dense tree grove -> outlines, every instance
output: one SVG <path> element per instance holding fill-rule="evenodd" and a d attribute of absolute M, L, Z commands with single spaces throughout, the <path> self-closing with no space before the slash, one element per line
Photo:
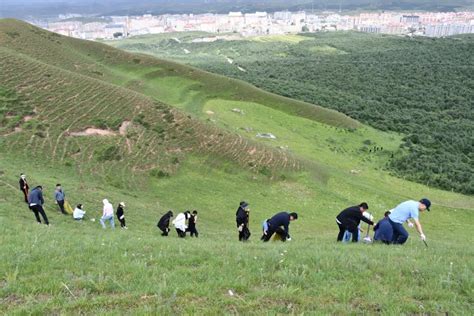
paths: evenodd
<path fill-rule="evenodd" d="M 241 79 L 278 94 L 335 109 L 374 127 L 381 130 L 401 132 L 406 136 L 399 152 L 395 153 L 388 165 L 398 175 L 433 186 L 474 195 L 474 35 L 440 39 L 399 37 L 356 33 L 328 33 L 305 34 L 294 41 L 279 40 L 275 41 L 218 41 L 211 43 L 178 43 L 170 39 L 154 43 L 128 44 L 128 49 L 153 52 L 157 55 L 194 65 L 209 71 Z M 233 59 L 233 64 L 228 63 L 227 58 Z M 184 48 L 192 53 L 183 53 Z"/>

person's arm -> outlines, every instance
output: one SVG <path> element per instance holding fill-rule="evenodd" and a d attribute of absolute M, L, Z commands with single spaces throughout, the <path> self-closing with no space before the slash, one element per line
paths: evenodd
<path fill-rule="evenodd" d="M 44 204 L 44 200 L 42 192 L 43 191 L 39 191 L 39 198 L 41 202 L 41 204 Z"/>
<path fill-rule="evenodd" d="M 418 219 L 416 219 L 414 220 L 416 229 L 420 235 L 421 239 L 424 240 L 426 239 L 426 237 L 423 232 L 421 224 Z"/>
<path fill-rule="evenodd" d="M 360 219 L 370 225 L 374 225 L 374 221 L 373 223 L 372 221 L 368 219 L 364 216 L 363 217 L 362 214 Z"/>
<path fill-rule="evenodd" d="M 284 225 L 285 238 L 289 237 L 289 219 L 288 222 L 287 221 Z"/>

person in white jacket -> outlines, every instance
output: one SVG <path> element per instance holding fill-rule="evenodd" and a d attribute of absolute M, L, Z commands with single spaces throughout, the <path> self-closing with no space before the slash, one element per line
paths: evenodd
<path fill-rule="evenodd" d="M 113 207 L 111 203 L 106 199 L 104 199 L 103 202 L 103 214 L 100 220 L 100 222 L 104 230 L 106 228 L 105 221 L 109 221 L 111 228 L 115 228 L 113 209 Z"/>
<path fill-rule="evenodd" d="M 86 213 L 83 209 L 83 205 L 82 204 L 78 204 L 74 210 L 73 212 L 73 216 L 74 220 L 83 220 Z"/>
<path fill-rule="evenodd" d="M 189 217 L 191 212 L 187 211 L 183 213 L 179 213 L 176 217 L 172 222 L 176 229 L 177 233 L 180 238 L 184 238 L 186 235 L 186 230 L 187 228 L 186 221 Z"/>

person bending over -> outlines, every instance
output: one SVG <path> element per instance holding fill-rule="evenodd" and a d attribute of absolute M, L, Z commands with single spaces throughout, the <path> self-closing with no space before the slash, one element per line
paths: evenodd
<path fill-rule="evenodd" d="M 358 227 L 361 220 L 371 225 L 375 224 L 369 219 L 362 214 L 370 207 L 364 202 L 358 205 L 350 207 L 340 212 L 336 218 L 336 222 L 339 228 L 339 232 L 337 238 L 338 243 L 343 240 L 343 237 L 346 230 L 352 234 L 352 242 L 358 242 Z"/>
<path fill-rule="evenodd" d="M 298 219 L 298 214 L 294 212 L 290 213 L 286 212 L 280 212 L 275 215 L 267 221 L 268 226 L 267 233 L 263 237 L 263 242 L 268 242 L 272 238 L 273 234 L 277 234 L 283 242 L 287 240 L 291 240 L 289 233 L 289 225 L 291 221 Z"/>
<path fill-rule="evenodd" d="M 419 212 L 422 212 L 426 210 L 430 211 L 431 202 L 428 199 L 424 198 L 417 202 L 413 200 L 406 201 L 400 204 L 392 210 L 391 214 L 388 217 L 393 230 L 392 244 L 404 244 L 408 238 L 409 234 L 403 226 L 403 223 L 406 222 L 411 223 L 408 221 L 410 218 L 414 220 L 415 226 L 422 240 L 425 241 L 426 237 L 423 232 L 421 224 L 419 220 Z"/>

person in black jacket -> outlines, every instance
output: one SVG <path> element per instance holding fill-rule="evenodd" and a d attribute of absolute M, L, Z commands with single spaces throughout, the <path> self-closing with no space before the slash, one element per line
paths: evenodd
<path fill-rule="evenodd" d="M 370 225 L 374 225 L 374 223 L 363 215 L 364 211 L 368 210 L 368 205 L 364 202 L 358 205 L 350 207 L 340 212 L 336 218 L 336 222 L 339 228 L 339 232 L 337 238 L 338 242 L 342 241 L 345 231 L 349 231 L 352 235 L 352 242 L 358 242 L 358 226 L 361 220 L 369 224 Z"/>
<path fill-rule="evenodd" d="M 198 214 L 197 210 L 193 210 L 193 211 L 188 220 L 188 227 L 186 231 L 189 232 L 190 232 L 190 236 L 193 237 L 193 236 L 198 237 L 198 232 L 196 228 L 197 218 L 197 214 Z"/>
<path fill-rule="evenodd" d="M 157 226 L 162 232 L 161 236 L 168 236 L 169 231 L 170 231 L 169 227 L 170 221 L 173 216 L 173 212 L 170 210 L 160 218 L 159 223 L 158 221 Z"/>
<path fill-rule="evenodd" d="M 236 221 L 237 227 L 239 234 L 239 241 L 247 241 L 249 238 L 251 234 L 249 228 L 249 213 L 250 211 L 248 202 L 242 201 L 239 206 L 236 213 Z"/>
<path fill-rule="evenodd" d="M 280 212 L 275 215 L 267 221 L 268 229 L 266 233 L 262 238 L 264 242 L 269 241 L 275 232 L 280 237 L 283 242 L 287 240 L 291 240 L 289 233 L 289 226 L 290 222 L 295 220 L 298 218 L 298 214 L 294 212 L 292 213 L 284 212 Z"/>
<path fill-rule="evenodd" d="M 42 190 L 42 186 L 37 186 L 30 192 L 28 198 L 30 210 L 31 209 L 35 215 L 38 224 L 42 224 L 39 215 L 40 213 L 43 218 L 45 224 L 49 226 L 49 222 L 45 212 L 42 206 L 44 203 L 43 195 Z"/>
<path fill-rule="evenodd" d="M 29 186 L 27 182 L 26 175 L 22 173 L 20 174 L 19 185 L 20 189 L 23 193 L 24 195 L 24 199 L 27 204 L 28 204 Z"/>
<path fill-rule="evenodd" d="M 126 225 L 125 219 L 124 212 L 125 203 L 124 202 L 120 202 L 117 208 L 116 215 L 121 225 L 121 228 L 124 229 L 128 229 L 128 227 Z"/>

